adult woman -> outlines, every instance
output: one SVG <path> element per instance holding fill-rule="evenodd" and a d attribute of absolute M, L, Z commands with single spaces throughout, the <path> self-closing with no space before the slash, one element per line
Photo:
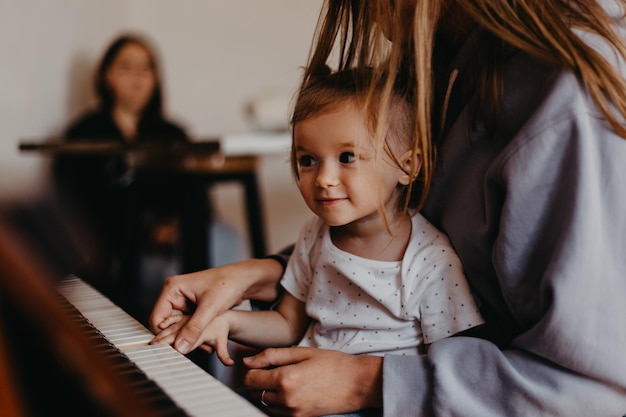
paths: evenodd
<path fill-rule="evenodd" d="M 72 139 L 92 140 L 96 139 L 133 141 L 149 139 L 186 140 L 187 136 L 180 126 L 164 118 L 162 106 L 162 91 L 159 68 L 154 50 L 147 41 L 138 35 L 124 34 L 116 38 L 108 47 L 102 57 L 95 76 L 95 88 L 99 102 L 98 108 L 85 113 L 67 129 L 66 136 Z"/>
<path fill-rule="evenodd" d="M 53 171 L 62 200 L 85 216 L 94 229 L 100 250 L 94 263 L 81 272 L 88 279 L 102 283 L 101 289 L 111 296 L 116 292 L 129 299 L 129 307 L 133 306 L 136 278 L 139 274 L 139 256 L 141 236 L 151 233 L 165 241 L 176 235 L 176 231 L 172 222 L 181 199 L 180 189 L 163 177 L 158 181 L 147 181 L 136 177 L 125 156 L 96 154 L 92 156 L 66 156 L 55 159 Z M 152 141 L 180 142 L 189 140 L 183 128 L 165 118 L 162 107 L 162 90 L 156 55 L 148 41 L 137 35 L 124 34 L 117 37 L 104 52 L 95 75 L 95 88 L 98 98 L 98 107 L 87 111 L 67 128 L 64 137 L 68 142 L 98 143 L 103 141 L 125 143 Z M 169 219 L 150 225 L 147 229 L 142 226 L 153 219 Z M 113 297 L 124 305 L 123 300 Z"/>
<path fill-rule="evenodd" d="M 385 7 L 386 2 L 338 1 L 329 1 L 305 78 L 330 56 L 337 33 L 341 33 L 338 67 L 381 64 L 391 83 L 403 82 L 414 92 L 417 108 L 416 130 L 422 141 L 423 185 L 428 192 L 422 212 L 430 221 L 448 234 L 463 263 L 468 280 L 478 296 L 487 325 L 481 337 L 455 337 L 432 345 L 427 355 L 417 358 L 387 356 L 383 359 L 295 348 L 267 350 L 244 361 L 251 368 L 246 377 L 247 388 L 257 390 L 271 413 L 307 416 L 350 411 L 369 406 L 384 406 L 385 416 L 423 415 L 496 416 L 512 415 L 599 416 L 622 415 L 626 409 L 626 359 L 620 349 L 626 342 L 626 329 L 607 327 L 607 318 L 626 319 L 624 303 L 626 264 L 626 194 L 617 179 L 626 175 L 626 82 L 617 69 L 626 57 L 624 40 L 617 27 L 626 5 L 625 1 L 556 1 L 457 0 L 395 2 L 395 9 Z M 196 346 L 197 334 L 225 305 L 242 297 L 269 299 L 277 293 L 270 286 L 282 268 L 271 260 L 251 260 L 228 268 L 174 277 L 167 282 L 150 320 L 155 327 L 175 309 L 184 309 L 187 298 L 199 305 L 195 313 L 174 344 L 181 351 Z M 237 283 L 220 286 L 227 278 Z M 384 42 L 383 31 L 392 44 Z"/>

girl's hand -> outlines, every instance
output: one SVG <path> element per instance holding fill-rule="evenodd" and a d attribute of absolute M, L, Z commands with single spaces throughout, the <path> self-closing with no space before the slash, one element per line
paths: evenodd
<path fill-rule="evenodd" d="M 215 318 L 202 332 L 200 336 L 201 348 L 209 353 L 216 353 L 221 362 L 225 365 L 230 366 L 234 365 L 234 361 L 230 356 L 228 348 L 229 323 L 227 318 L 228 312 Z M 181 328 L 190 320 L 191 316 L 178 314 L 170 316 L 164 323 L 168 323 L 168 327 L 157 334 L 150 343 L 153 344 L 159 343 L 170 344 L 174 343 L 176 336 Z"/>
<path fill-rule="evenodd" d="M 172 345 L 174 342 L 179 330 L 185 325 L 188 320 L 189 320 L 190 316 L 184 315 L 180 312 L 175 310 L 172 315 L 167 318 L 163 320 L 162 325 L 165 328 L 155 335 L 155 336 L 150 342 L 150 344 L 165 344 Z"/>

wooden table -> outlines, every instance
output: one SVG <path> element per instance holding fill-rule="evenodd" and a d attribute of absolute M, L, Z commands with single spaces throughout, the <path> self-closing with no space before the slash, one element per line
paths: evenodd
<path fill-rule="evenodd" d="M 192 272 L 210 267 L 208 256 L 211 242 L 207 225 L 211 220 L 211 209 L 207 191 L 213 185 L 226 182 L 236 182 L 242 185 L 244 192 L 244 203 L 252 256 L 261 257 L 266 255 L 266 238 L 264 225 L 263 206 L 258 186 L 257 167 L 259 157 L 264 155 L 287 152 L 290 144 L 290 136 L 286 133 L 244 133 L 227 135 L 207 140 L 175 145 L 146 143 L 130 145 L 110 142 L 92 143 L 68 143 L 58 140 L 24 141 L 19 144 L 19 151 L 51 156 L 60 155 L 92 155 L 122 154 L 137 176 L 147 177 L 156 182 L 160 177 L 179 180 L 182 187 L 191 191 L 186 194 L 189 201 L 183 202 L 182 236 L 183 252 L 181 273 Z"/>

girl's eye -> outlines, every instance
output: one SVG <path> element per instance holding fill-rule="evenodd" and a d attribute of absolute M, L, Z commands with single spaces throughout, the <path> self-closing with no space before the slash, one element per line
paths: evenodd
<path fill-rule="evenodd" d="M 340 155 L 339 159 L 341 163 L 350 163 L 355 162 L 355 157 L 354 153 L 350 152 L 344 152 Z"/>
<path fill-rule="evenodd" d="M 316 161 L 313 157 L 308 155 L 304 155 L 299 158 L 298 161 L 299 166 L 304 167 L 310 167 L 314 165 L 315 165 Z"/>

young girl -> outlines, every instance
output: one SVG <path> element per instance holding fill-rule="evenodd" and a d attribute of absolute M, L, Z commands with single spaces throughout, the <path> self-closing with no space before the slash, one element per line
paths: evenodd
<path fill-rule="evenodd" d="M 302 230 L 282 283 L 287 291 L 275 311 L 229 311 L 216 318 L 203 332 L 204 343 L 214 348 L 221 361 L 228 365 L 234 364 L 227 351 L 227 339 L 258 347 L 301 345 L 337 350 L 350 353 L 417 355 L 424 346 L 483 323 L 464 277 L 460 263 L 447 239 L 413 209 L 419 194 L 414 180 L 419 170 L 421 156 L 412 150 L 412 109 L 400 92 L 394 91 L 386 129 L 374 131 L 378 109 L 364 106 L 368 94 L 380 95 L 381 90 L 368 91 L 371 75 L 368 70 L 348 71 L 315 76 L 299 93 L 293 116 L 292 167 L 301 193 L 308 206 L 316 215 Z M 184 324 L 183 320 L 157 335 L 155 341 L 171 343 L 177 330 Z"/>

